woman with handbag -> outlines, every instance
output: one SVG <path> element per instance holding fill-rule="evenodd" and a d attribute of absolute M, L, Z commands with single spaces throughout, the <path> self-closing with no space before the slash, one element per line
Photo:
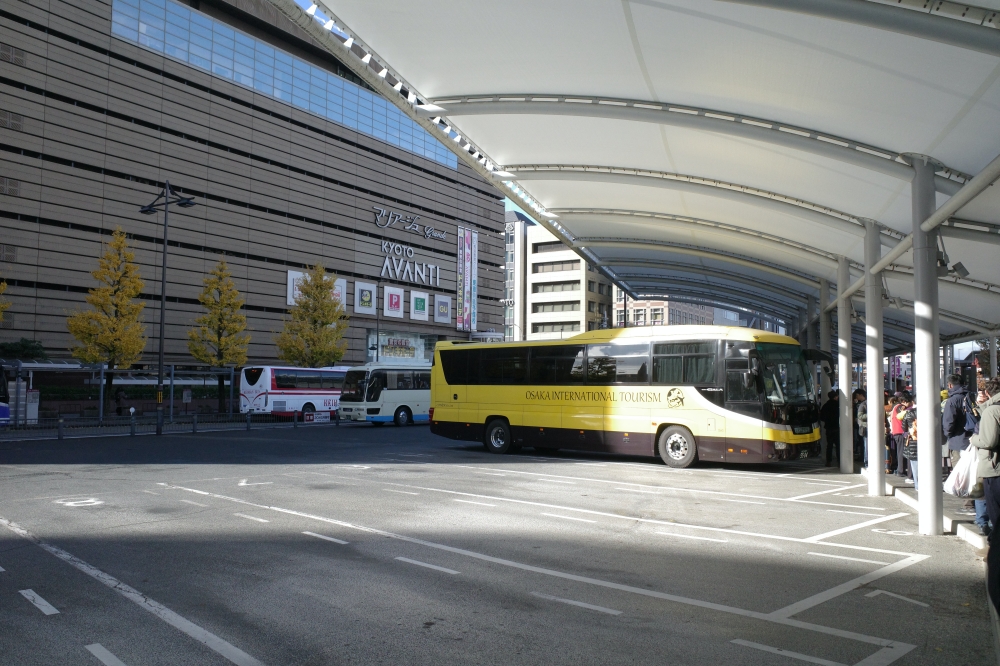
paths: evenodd
<path fill-rule="evenodd" d="M 905 440 L 902 449 L 902 454 L 909 463 L 908 468 L 912 474 L 914 489 L 919 492 L 917 457 L 918 450 L 917 421 L 915 408 L 908 411 L 906 416 L 903 420 L 903 424 L 906 430 Z M 907 478 L 906 483 L 911 482 Z"/>

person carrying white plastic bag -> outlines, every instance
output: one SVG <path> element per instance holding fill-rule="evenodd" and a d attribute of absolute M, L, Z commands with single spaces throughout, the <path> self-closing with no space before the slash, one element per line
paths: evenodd
<path fill-rule="evenodd" d="M 982 497 L 982 488 L 975 488 L 978 484 L 978 459 L 977 450 L 973 447 L 968 447 L 960 452 L 960 457 L 944 484 L 944 491 L 958 497 Z"/>

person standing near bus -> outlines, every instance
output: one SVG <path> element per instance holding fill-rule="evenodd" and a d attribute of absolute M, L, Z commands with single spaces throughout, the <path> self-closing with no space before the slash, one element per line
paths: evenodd
<path fill-rule="evenodd" d="M 839 391 L 832 390 L 827 394 L 828 400 L 822 407 L 820 411 L 820 418 L 824 426 L 826 437 L 826 452 L 825 456 L 826 466 L 831 466 L 833 454 L 836 454 L 838 465 L 840 460 L 839 442 L 840 438 L 839 433 Z"/>

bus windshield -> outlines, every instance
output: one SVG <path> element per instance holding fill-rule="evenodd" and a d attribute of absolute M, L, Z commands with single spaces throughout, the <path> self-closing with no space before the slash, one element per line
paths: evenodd
<path fill-rule="evenodd" d="M 777 343 L 757 343 L 756 348 L 761 357 L 765 394 L 768 401 L 775 404 L 784 404 L 801 403 L 815 400 L 815 393 L 812 378 L 800 347 L 796 345 Z"/>
<path fill-rule="evenodd" d="M 340 400 L 342 402 L 364 402 L 365 398 L 365 392 L 367 381 L 367 370 L 351 370 L 346 373 L 343 384 Z"/>

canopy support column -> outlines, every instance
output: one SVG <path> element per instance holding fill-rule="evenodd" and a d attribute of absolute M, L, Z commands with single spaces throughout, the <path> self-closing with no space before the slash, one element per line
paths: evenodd
<path fill-rule="evenodd" d="M 831 320 L 830 313 L 826 311 L 829 299 L 829 282 L 825 279 L 820 279 L 819 327 L 820 349 L 826 353 L 830 353 L 831 347 Z M 820 381 L 821 391 L 821 403 L 825 403 L 827 399 L 828 394 L 831 389 L 830 379 L 826 372 L 820 372 L 821 377 Z"/>
<path fill-rule="evenodd" d="M 840 472 L 853 473 L 853 434 L 851 394 L 852 390 L 852 369 L 851 311 L 850 296 L 839 298 L 837 305 L 838 331 L 838 370 L 840 425 Z M 850 283 L 849 265 L 846 257 L 840 256 L 838 260 L 838 292 L 843 292 Z"/>
<path fill-rule="evenodd" d="M 990 371 L 991 377 L 997 377 L 998 371 L 997 346 L 996 335 L 991 333 L 989 337 L 989 355 Z"/>
<path fill-rule="evenodd" d="M 882 281 L 878 275 L 868 275 L 865 286 L 865 315 L 867 379 L 867 407 L 868 495 L 881 496 L 885 495 L 884 430 L 883 408 L 884 398 L 883 353 L 883 304 Z M 881 253 L 879 230 L 873 222 L 866 220 L 865 253 L 865 267 L 866 273 L 879 261 Z"/>
<path fill-rule="evenodd" d="M 939 398 L 939 322 L 937 266 L 938 262 L 937 229 L 926 231 L 921 226 L 935 211 L 934 166 L 927 161 L 914 156 L 913 163 L 915 175 L 911 185 L 913 229 L 915 340 L 914 362 L 915 370 L 914 386 L 916 393 L 918 426 L 919 430 L 917 466 L 919 533 L 929 535 L 942 535 L 941 432 Z"/>

